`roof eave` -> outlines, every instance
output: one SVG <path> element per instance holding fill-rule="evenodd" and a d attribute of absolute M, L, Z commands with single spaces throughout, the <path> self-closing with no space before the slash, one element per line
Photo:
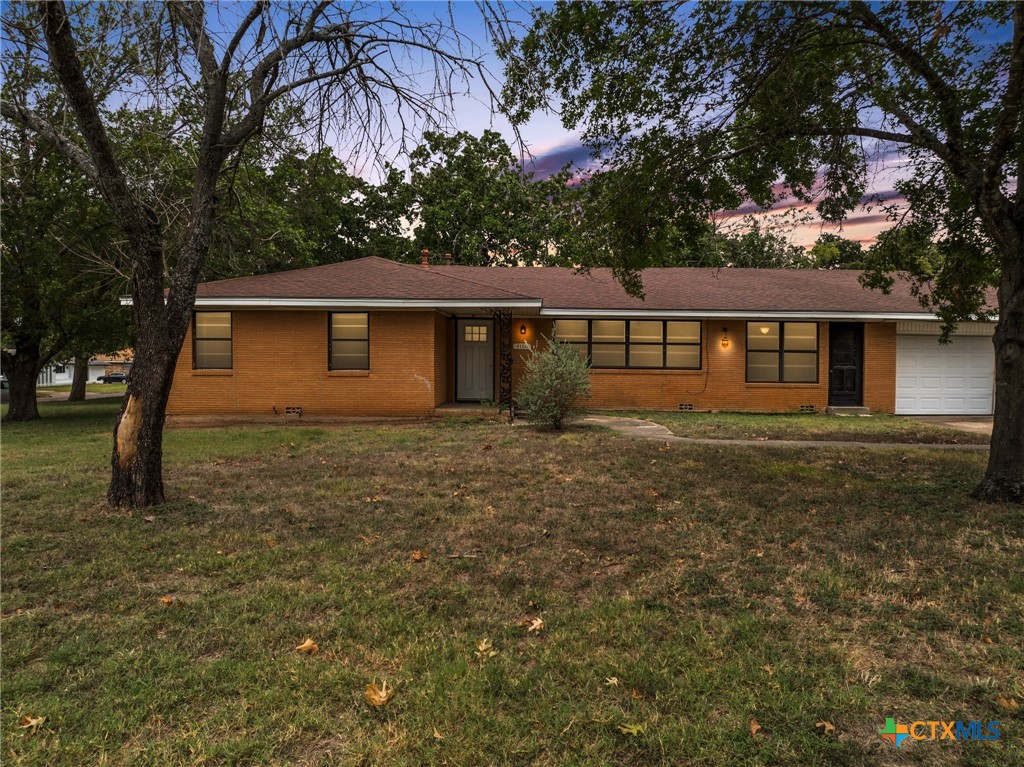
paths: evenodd
<path fill-rule="evenodd" d="M 655 316 L 663 318 L 710 319 L 787 319 L 892 321 L 905 320 L 939 320 L 936 315 L 926 312 L 806 311 L 790 310 L 720 310 L 716 311 L 700 310 L 626 309 L 568 308 L 542 308 L 539 315 L 555 318 L 593 318 Z"/>
<path fill-rule="evenodd" d="M 496 308 L 541 309 L 542 304 L 541 300 L 497 298 L 453 299 L 335 298 L 243 297 L 198 297 L 195 302 L 196 308 L 210 307 L 229 308 L 299 308 L 316 309 L 349 308 L 378 309 L 457 309 Z"/>

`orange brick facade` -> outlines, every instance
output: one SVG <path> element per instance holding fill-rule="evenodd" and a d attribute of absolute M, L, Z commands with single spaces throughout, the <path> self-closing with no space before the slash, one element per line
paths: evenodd
<path fill-rule="evenodd" d="M 680 405 L 692 405 L 695 410 L 775 412 L 797 411 L 806 404 L 823 411 L 828 405 L 829 322 L 819 322 L 818 384 L 746 383 L 746 320 L 705 320 L 702 324 L 702 369 L 691 371 L 667 370 L 593 370 L 591 374 L 591 396 L 586 404 L 595 409 L 678 410 Z M 864 405 L 875 412 L 893 413 L 895 408 L 896 323 L 865 323 L 864 328 Z M 552 335 L 551 320 L 526 320 L 528 342 L 534 343 Z M 513 377 L 516 385 L 521 374 L 525 352 L 515 351 Z M 521 321 L 516 320 L 513 336 L 518 340 Z M 723 348 L 722 339 L 728 337 L 728 346 Z"/>
<path fill-rule="evenodd" d="M 301 407 L 304 415 L 430 415 L 438 405 L 455 400 L 455 320 L 430 311 L 370 311 L 369 320 L 370 371 L 328 371 L 328 313 L 323 311 L 237 310 L 232 313 L 232 371 L 192 370 L 192 335 L 187 337 L 177 365 L 168 411 L 172 415 L 228 414 L 272 416 L 290 407 Z M 707 320 L 702 323 L 702 369 L 697 371 L 621 370 L 594 370 L 591 375 L 592 393 L 587 405 L 595 409 L 650 409 L 677 410 L 683 404 L 698 410 L 795 411 L 808 404 L 821 411 L 828 405 L 828 322 L 819 322 L 818 384 L 746 383 L 745 320 Z M 881 322 L 864 324 L 864 405 L 875 412 L 894 412 L 895 402 L 896 325 Z M 551 334 L 551 320 L 535 318 L 513 320 L 512 343 L 542 344 Z M 529 351 L 513 350 L 513 392 L 517 389 Z M 722 340 L 727 336 L 730 343 L 723 349 Z M 495 380 L 495 398 L 500 388 Z"/>
<path fill-rule="evenodd" d="M 444 319 L 432 312 L 371 312 L 369 319 L 369 371 L 328 371 L 328 312 L 320 311 L 248 310 L 232 312 L 232 370 L 192 370 L 192 333 L 187 336 L 178 361 L 168 409 L 169 415 L 225 414 L 264 415 L 284 414 L 287 407 L 301 407 L 304 415 L 429 415 L 445 399 L 436 389 L 438 367 L 444 368 L 445 348 L 443 337 L 436 332 Z"/>

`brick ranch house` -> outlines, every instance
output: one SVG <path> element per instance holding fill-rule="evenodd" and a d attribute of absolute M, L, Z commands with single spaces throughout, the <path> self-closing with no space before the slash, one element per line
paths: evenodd
<path fill-rule="evenodd" d="M 320 267 L 200 284 L 192 326 L 178 361 L 167 413 L 171 415 L 428 415 L 450 402 L 507 401 L 523 372 L 525 356 L 554 333 L 590 358 L 592 391 L 588 406 L 597 409 L 723 410 L 769 412 L 823 410 L 829 406 L 862 406 L 881 413 L 986 415 L 992 413 L 994 357 L 991 322 L 962 323 L 951 345 L 938 344 L 939 324 L 899 282 L 891 295 L 863 289 L 854 271 L 662 268 L 644 270 L 645 301 L 628 296 L 606 269 L 593 270 L 589 276 L 554 267 L 501 268 L 405 264 L 372 257 Z"/>

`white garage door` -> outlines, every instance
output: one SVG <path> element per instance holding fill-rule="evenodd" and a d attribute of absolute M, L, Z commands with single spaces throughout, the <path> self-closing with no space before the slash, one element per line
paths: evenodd
<path fill-rule="evenodd" d="M 988 415 L 992 413 L 993 403 L 994 351 L 990 337 L 955 336 L 950 345 L 939 345 L 937 336 L 921 335 L 897 335 L 896 410 L 897 414 L 974 415 Z"/>

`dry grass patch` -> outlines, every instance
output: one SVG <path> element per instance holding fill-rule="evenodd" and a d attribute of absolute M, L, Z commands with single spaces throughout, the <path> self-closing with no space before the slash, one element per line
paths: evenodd
<path fill-rule="evenodd" d="M 331 429 L 257 427 L 170 432 L 167 439 L 169 505 L 142 516 L 102 510 L 111 409 L 52 408 L 69 419 L 4 430 L 4 748 L 7 763 L 214 764 L 885 764 L 953 762 L 1000 765 L 1023 759 L 1021 716 L 1000 708 L 1000 697 L 1024 702 L 1024 524 L 1018 507 L 974 504 L 965 495 L 983 470 L 982 456 L 934 451 L 771 450 L 658 445 L 583 426 L 561 436 L 484 419 Z M 917 743 L 896 751 L 874 733 L 887 717 L 1001 720 L 1003 736 L 997 743 Z M 376 709 L 364 702 L 365 685 L 386 681 L 396 694 Z M 14 725 L 26 713 L 47 718 L 31 735 Z M 320 647 L 316 655 L 294 651 L 308 636 Z"/>

